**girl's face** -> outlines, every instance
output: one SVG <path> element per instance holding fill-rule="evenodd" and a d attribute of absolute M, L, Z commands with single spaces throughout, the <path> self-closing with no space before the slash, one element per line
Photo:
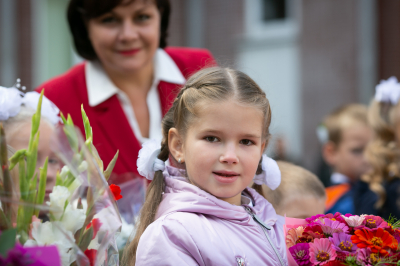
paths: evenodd
<path fill-rule="evenodd" d="M 152 64 L 154 55 L 159 45 L 161 16 L 154 1 L 136 0 L 126 5 L 124 4 L 118 6 L 108 13 L 88 21 L 87 26 L 89 38 L 98 57 L 106 70 L 121 73 L 131 73 Z"/>
<path fill-rule="evenodd" d="M 170 151 L 176 159 L 182 158 L 185 163 L 188 177 L 191 183 L 219 198 L 232 204 L 240 205 L 241 201 L 241 193 L 251 182 L 255 174 L 260 159 L 264 150 L 265 144 L 262 138 L 263 113 L 256 108 L 238 104 L 233 99 L 225 102 L 205 103 L 202 104 L 197 116 L 188 128 L 185 138 L 183 139 L 175 128 L 170 130 Z"/>
<path fill-rule="evenodd" d="M 39 126 L 40 136 L 39 135 L 38 154 L 36 167 L 36 171 L 39 175 L 39 168 L 44 166 L 45 160 L 47 156 L 48 158 L 47 180 L 46 187 L 46 199 L 48 199 L 48 195 L 51 193 L 56 181 L 56 175 L 57 171 L 61 169 L 61 163 L 59 160 L 51 150 L 50 147 L 50 140 L 54 130 L 54 128 L 46 122 L 41 121 Z M 9 138 L 8 144 L 16 150 L 27 149 L 29 145 L 29 141 L 31 129 L 31 123 L 32 122 L 28 121 L 21 125 L 20 126 L 20 130 L 16 130 L 16 132 Z"/>

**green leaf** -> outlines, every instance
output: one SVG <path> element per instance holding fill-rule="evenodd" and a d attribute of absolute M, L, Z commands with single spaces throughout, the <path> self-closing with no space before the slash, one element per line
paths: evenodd
<path fill-rule="evenodd" d="M 113 158 L 107 167 L 106 171 L 104 171 L 104 176 L 107 181 L 108 181 L 109 177 L 110 177 L 114 167 L 118 158 L 119 152 L 119 150 L 118 150 Z"/>
<path fill-rule="evenodd" d="M 81 110 L 83 122 L 85 130 L 86 139 L 88 140 L 89 139 L 93 140 L 92 127 L 91 129 L 90 123 L 85 111 L 84 112 L 83 103 L 81 106 Z"/>
<path fill-rule="evenodd" d="M 60 114 L 60 115 L 64 125 L 68 124 L 67 123 L 67 121 L 65 117 L 61 111 Z"/>
<path fill-rule="evenodd" d="M 30 150 L 28 150 L 26 159 L 27 163 L 26 165 L 27 169 L 26 173 L 27 175 L 28 180 L 29 180 L 34 176 L 36 169 L 37 158 L 38 152 L 38 148 L 40 132 L 38 132 L 33 142 L 32 149 Z"/>
<path fill-rule="evenodd" d="M 4 230 L 12 228 L 11 224 L 11 220 L 7 217 L 1 208 L 0 209 L 0 231 L 4 231 Z"/>
<path fill-rule="evenodd" d="M 56 181 L 55 186 L 61 186 L 63 183 L 63 181 L 60 175 L 59 171 L 57 171 L 56 176 Z"/>
<path fill-rule="evenodd" d="M 14 153 L 14 155 L 9 159 L 10 163 L 9 169 L 12 170 L 15 166 L 20 160 L 21 158 L 24 159 L 26 155 L 27 151 L 26 149 L 21 149 Z"/>
<path fill-rule="evenodd" d="M 84 252 L 88 247 L 93 238 L 93 234 L 94 234 L 92 225 L 88 230 L 85 231 L 79 243 L 78 244 L 79 248 Z"/>
<path fill-rule="evenodd" d="M 5 257 L 7 256 L 7 252 L 14 247 L 16 242 L 16 238 L 17 230 L 15 229 L 8 229 L 10 230 L 3 231 L 0 236 L 0 255 L 3 255 L 1 256 Z"/>
<path fill-rule="evenodd" d="M 41 205 L 43 204 L 45 196 L 46 187 L 47 175 L 48 161 L 48 157 L 47 157 L 44 164 L 43 168 L 40 168 L 40 174 L 38 192 L 36 202 L 36 204 Z M 39 214 L 39 209 L 36 209 L 35 212 L 35 214 L 38 218 Z"/>

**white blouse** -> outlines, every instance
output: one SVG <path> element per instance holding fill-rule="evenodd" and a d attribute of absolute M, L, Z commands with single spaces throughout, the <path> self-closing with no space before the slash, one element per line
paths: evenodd
<path fill-rule="evenodd" d="M 126 94 L 118 88 L 116 86 L 110 79 L 99 62 L 93 61 L 94 62 L 88 61 L 85 65 L 85 75 L 88 94 L 89 104 L 92 107 L 100 104 L 116 94 L 120 102 L 124 112 L 135 135 L 139 142 L 142 143 L 149 139 L 142 136 L 133 108 Z M 162 137 L 161 128 L 162 113 L 160 100 L 158 90 L 157 88 L 160 81 L 177 84 L 184 84 L 186 80 L 173 60 L 164 50 L 159 48 L 156 52 L 154 58 L 155 71 L 152 85 L 147 96 L 147 103 L 149 110 L 150 123 L 149 128 L 149 138 L 161 141 Z"/>

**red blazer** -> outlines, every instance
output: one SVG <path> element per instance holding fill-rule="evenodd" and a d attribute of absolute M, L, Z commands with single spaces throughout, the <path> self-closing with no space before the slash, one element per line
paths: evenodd
<path fill-rule="evenodd" d="M 135 136 L 116 95 L 113 96 L 104 102 L 94 107 L 89 106 L 85 75 L 85 71 L 84 62 L 72 68 L 67 72 L 44 83 L 36 89 L 39 93 L 42 89 L 45 89 L 45 96 L 49 98 L 60 110 L 65 116 L 70 113 L 75 125 L 79 127 L 84 136 L 84 129 L 80 107 L 82 103 L 91 123 L 93 131 L 94 144 L 106 167 L 109 163 L 118 149 L 119 151 L 119 156 L 113 172 L 113 183 L 119 183 L 123 181 L 121 178 L 116 178 L 116 175 L 121 175 L 127 173 L 132 173 L 138 175 L 136 163 L 138 155 L 141 145 Z M 198 70 L 207 66 L 216 65 L 210 51 L 203 49 L 177 48 L 168 47 L 165 50 L 174 61 L 184 76 L 186 78 Z M 160 98 L 162 113 L 163 117 L 170 107 L 179 89 L 178 85 L 161 81 L 158 87 Z"/>

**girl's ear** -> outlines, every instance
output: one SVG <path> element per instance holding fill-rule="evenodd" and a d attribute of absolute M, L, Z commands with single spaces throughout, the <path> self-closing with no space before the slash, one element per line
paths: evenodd
<path fill-rule="evenodd" d="M 183 144 L 183 139 L 176 128 L 171 128 L 168 133 L 168 146 L 170 153 L 174 158 L 177 161 L 181 163 L 185 162 L 184 161 Z"/>

